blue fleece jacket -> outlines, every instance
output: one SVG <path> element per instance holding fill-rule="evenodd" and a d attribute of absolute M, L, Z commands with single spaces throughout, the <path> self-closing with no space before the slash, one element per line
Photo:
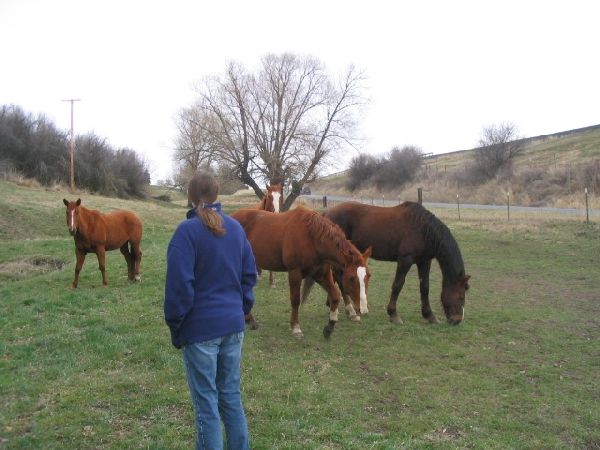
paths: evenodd
<path fill-rule="evenodd" d="M 255 262 L 251 247 L 241 226 L 237 221 L 222 213 L 220 203 L 205 205 L 221 214 L 226 232 L 224 236 L 218 237 L 212 234 L 197 215 L 195 210 L 188 211 L 186 220 L 177 227 L 167 249 L 167 270 L 165 288 L 164 313 L 166 322 L 170 329 L 172 342 L 175 347 L 180 348 L 185 345 L 204 341 L 243 331 L 245 327 L 244 315 L 249 313 L 254 303 L 253 288 L 257 279 Z"/>

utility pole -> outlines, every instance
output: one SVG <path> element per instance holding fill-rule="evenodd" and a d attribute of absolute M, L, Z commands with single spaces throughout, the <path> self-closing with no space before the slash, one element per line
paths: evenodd
<path fill-rule="evenodd" d="M 75 148 L 74 129 L 74 119 L 73 121 L 74 113 L 73 115 L 74 107 L 74 102 L 81 100 L 79 99 L 69 99 L 61 101 L 65 102 L 71 102 L 71 117 L 70 140 L 70 188 L 73 193 L 75 189 L 74 168 L 74 152 Z"/>

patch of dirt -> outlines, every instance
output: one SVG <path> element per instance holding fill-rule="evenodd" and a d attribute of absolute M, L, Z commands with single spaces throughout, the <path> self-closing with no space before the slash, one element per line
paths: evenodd
<path fill-rule="evenodd" d="M 68 263 L 64 260 L 48 256 L 31 256 L 0 263 L 0 274 L 12 277 L 24 277 L 46 273 L 52 271 L 61 271 Z"/>
<path fill-rule="evenodd" d="M 433 442 L 448 441 L 459 439 L 464 436 L 464 433 L 456 427 L 451 425 L 447 426 L 440 427 L 433 431 L 425 435 L 426 439 Z"/>

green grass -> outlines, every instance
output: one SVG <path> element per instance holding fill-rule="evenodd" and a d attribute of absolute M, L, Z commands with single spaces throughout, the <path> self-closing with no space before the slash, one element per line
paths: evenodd
<path fill-rule="evenodd" d="M 305 339 L 295 341 L 289 330 L 289 303 L 285 273 L 276 274 L 277 289 L 269 289 L 265 279 L 257 286 L 254 314 L 261 324 L 259 331 L 247 331 L 243 359 L 243 392 L 254 449 L 384 449 L 525 448 L 548 449 L 596 448 L 600 445 L 599 370 L 600 226 L 562 219 L 517 216 L 509 223 L 484 211 L 454 219 L 452 211 L 435 211 L 449 226 L 460 244 L 471 281 L 464 323 L 457 327 L 426 324 L 420 316 L 416 270 L 411 270 L 398 305 L 405 325 L 391 325 L 385 311 L 395 265 L 373 261 L 369 297 L 371 313 L 356 325 L 342 315 L 330 341 L 323 340 L 322 330 L 327 322 L 324 292 L 315 288 L 299 315 Z M 180 205 L 118 200 L 89 195 L 82 199 L 86 205 L 103 210 L 121 206 L 137 211 L 145 222 L 141 284 L 127 282 L 125 262 L 117 251 L 107 254 L 108 287 L 102 287 L 95 255 L 88 255 L 77 290 L 70 289 L 74 263 L 73 243 L 66 230 L 62 199 L 65 193 L 23 188 L 0 181 L 1 216 L 0 265 L 39 255 L 66 262 L 64 269 L 16 274 L 0 272 L 0 449 L 130 448 L 191 449 L 194 436 L 192 410 L 179 351 L 172 349 L 162 313 L 166 244 L 185 211 Z M 434 265 L 431 299 L 439 298 L 441 277 Z M 224 197 L 226 209 L 237 208 L 236 199 Z M 434 311 L 442 318 L 438 300 L 433 300 Z M 5 214 L 7 204 L 15 209 Z"/>

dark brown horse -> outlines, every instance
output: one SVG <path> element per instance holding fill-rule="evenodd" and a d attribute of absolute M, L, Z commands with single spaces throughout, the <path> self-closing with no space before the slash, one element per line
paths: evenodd
<path fill-rule="evenodd" d="M 132 281 L 140 281 L 140 265 L 142 254 L 140 247 L 143 230 L 142 222 L 136 214 L 130 211 L 119 210 L 105 214 L 81 206 L 81 200 L 70 202 L 63 198 L 63 202 L 66 206 L 66 219 L 70 234 L 74 237 L 76 252 L 76 261 L 75 274 L 72 286 L 76 289 L 79 279 L 79 275 L 87 253 L 96 253 L 102 277 L 103 285 L 107 285 L 107 278 L 105 272 L 105 251 L 119 249 L 124 256 L 128 267 L 128 278 Z"/>
<path fill-rule="evenodd" d="M 358 314 L 356 320 L 360 320 L 360 312 L 366 312 L 367 303 L 366 292 L 369 274 L 366 258 L 345 238 L 343 232 L 335 225 L 316 212 L 303 207 L 299 207 L 294 210 L 278 214 L 257 210 L 245 209 L 236 211 L 230 215 L 242 224 L 251 243 L 258 266 L 266 270 L 287 271 L 290 289 L 291 314 L 290 323 L 293 336 L 298 337 L 303 336 L 299 323 L 298 314 L 302 279 L 308 276 L 312 277 L 327 291 L 330 308 L 329 322 L 323 331 L 325 337 L 329 337 L 333 331 L 338 318 L 338 309 L 340 295 L 334 283 L 330 265 L 342 270 L 342 282 L 351 299 Z"/>
<path fill-rule="evenodd" d="M 398 262 L 387 311 L 393 323 L 402 323 L 396 309 L 396 302 L 404 284 L 406 275 L 412 265 L 417 264 L 419 278 L 422 316 L 432 323 L 439 322 L 431 310 L 429 299 L 429 277 L 432 258 L 437 259 L 441 269 L 443 278 L 442 282 L 441 301 L 448 323 L 459 324 L 464 318 L 465 293 L 469 286 L 468 281 L 470 276 L 465 274 L 464 264 L 458 244 L 445 224 L 418 203 L 406 202 L 394 207 L 384 207 L 372 206 L 354 202 L 346 202 L 333 207 L 323 215 L 340 226 L 348 238 L 361 250 L 372 247 L 372 257 L 378 260 Z"/>

